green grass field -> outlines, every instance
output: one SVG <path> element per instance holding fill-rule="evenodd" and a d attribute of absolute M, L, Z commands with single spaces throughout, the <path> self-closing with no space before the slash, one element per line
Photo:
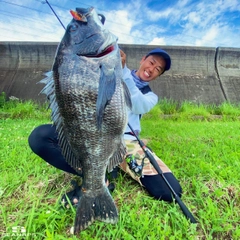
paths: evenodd
<path fill-rule="evenodd" d="M 60 207 L 59 201 L 62 195 L 71 189 L 70 182 L 73 176 L 56 169 L 47 164 L 37 156 L 30 151 L 27 140 L 30 133 L 36 126 L 50 122 L 49 113 L 44 107 L 28 102 L 11 101 L 7 103 L 0 97 L 0 201 L 0 233 L 1 239 L 123 239 L 161 239 L 165 240 L 182 239 L 240 239 L 240 133 L 240 106 L 225 103 L 220 106 L 213 106 L 195 105 L 187 102 L 180 105 L 173 101 L 162 100 L 152 111 L 143 117 L 141 138 L 147 139 L 149 145 L 160 158 L 166 162 L 180 182 L 183 188 L 182 200 L 197 220 L 198 224 L 191 224 L 185 217 L 177 204 L 171 204 L 152 199 L 136 182 L 122 172 L 116 181 L 116 189 L 112 194 L 119 211 L 119 223 L 112 225 L 96 221 L 77 237 L 69 233 L 75 219 L 75 208 L 65 209 Z"/>

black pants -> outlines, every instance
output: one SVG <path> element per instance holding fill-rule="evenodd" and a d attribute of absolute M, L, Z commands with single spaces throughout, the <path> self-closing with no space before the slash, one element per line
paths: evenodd
<path fill-rule="evenodd" d="M 38 127 L 33 130 L 29 137 L 28 142 L 29 140 L 29 145 L 33 152 L 39 156 L 44 160 L 53 166 L 57 168 L 72 174 L 78 175 L 76 171 L 66 162 L 61 152 L 61 149 L 58 144 L 58 140 L 56 131 L 55 127 L 50 124 L 46 124 Z M 172 202 L 172 194 L 162 177 L 159 175 L 149 176 L 145 176 L 140 179 L 143 185 L 149 193 L 152 196 L 157 199 Z M 171 172 L 163 174 L 175 192 L 180 196 L 182 191 L 180 184 Z"/>

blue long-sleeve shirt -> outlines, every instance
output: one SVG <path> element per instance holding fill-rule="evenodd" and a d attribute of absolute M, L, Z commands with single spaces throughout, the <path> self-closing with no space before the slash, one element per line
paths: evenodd
<path fill-rule="evenodd" d="M 134 81 L 134 77 L 131 73 L 131 70 L 127 68 L 126 64 L 123 70 L 123 79 L 125 82 L 130 92 L 131 96 L 132 105 L 132 109 L 128 111 L 128 122 L 134 130 L 135 132 L 139 134 L 141 130 L 140 119 L 140 115 L 144 114 L 148 112 L 157 104 L 158 100 L 158 96 L 154 93 L 150 91 L 144 94 L 136 85 Z M 123 139 L 134 139 L 136 138 L 130 135 L 126 134 L 125 134 Z M 125 132 L 131 132 L 130 128 L 127 125 Z"/>

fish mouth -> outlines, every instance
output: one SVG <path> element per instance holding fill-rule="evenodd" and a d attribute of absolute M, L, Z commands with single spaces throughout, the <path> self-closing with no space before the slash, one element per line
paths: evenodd
<path fill-rule="evenodd" d="M 89 55 L 85 55 L 85 57 L 92 58 L 99 58 L 108 54 L 115 50 L 115 46 L 114 45 L 110 45 L 104 49 L 101 53 L 92 55 L 93 54 Z"/>

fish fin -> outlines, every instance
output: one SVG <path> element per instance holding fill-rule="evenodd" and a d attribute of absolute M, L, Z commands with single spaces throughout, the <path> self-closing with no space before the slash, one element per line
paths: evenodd
<path fill-rule="evenodd" d="M 129 90 L 125 82 L 123 80 L 122 82 L 124 90 L 124 95 L 127 107 L 131 110 L 132 108 L 131 95 Z"/>
<path fill-rule="evenodd" d="M 82 174 L 81 168 L 82 170 L 81 162 L 76 160 L 75 155 L 70 146 L 70 145 L 65 137 L 63 124 L 63 120 L 59 111 L 59 106 L 56 100 L 54 81 L 54 78 L 53 71 L 45 73 L 46 77 L 46 78 L 42 79 L 39 83 L 43 83 L 46 84 L 40 93 L 44 94 L 46 95 L 49 102 L 49 107 L 51 110 L 51 118 L 53 122 L 56 127 L 56 131 L 58 132 L 58 139 L 59 145 L 62 149 L 62 153 L 65 159 L 76 171 L 79 175 L 83 175 Z"/>
<path fill-rule="evenodd" d="M 116 87 L 116 77 L 114 69 L 111 71 L 110 71 L 103 65 L 101 65 L 101 74 L 99 84 L 98 94 L 96 108 L 97 124 L 97 128 L 100 129 L 101 129 L 102 122 L 103 118 L 104 111 L 106 106 L 111 99 L 115 91 Z"/>
<path fill-rule="evenodd" d="M 118 149 L 119 150 L 115 152 L 110 159 L 108 165 L 108 172 L 110 172 L 114 169 L 113 168 L 117 166 L 121 163 L 122 163 L 124 158 L 127 153 L 127 151 L 125 143 L 123 139 L 122 138 L 121 145 Z"/>
<path fill-rule="evenodd" d="M 46 77 L 38 82 L 37 81 L 37 85 L 39 83 L 47 84 L 50 80 L 51 81 L 53 74 L 52 76 L 53 72 L 51 71 L 49 71 L 45 73 L 44 76 L 46 76 Z"/>
<path fill-rule="evenodd" d="M 73 152 L 71 147 L 69 143 L 65 137 L 64 137 L 65 135 L 60 123 L 60 125 L 58 128 L 56 124 L 57 133 L 58 131 L 59 141 L 58 140 L 60 146 L 62 151 L 62 155 L 63 155 L 66 161 L 70 166 L 74 168 L 74 169 L 78 174 L 78 175 L 82 177 L 83 175 L 81 161 L 76 159 L 74 152 Z M 58 129 L 59 128 L 61 129 Z"/>
<path fill-rule="evenodd" d="M 79 232 L 85 229 L 92 224 L 95 220 L 99 220 L 107 223 L 111 223 L 112 224 L 117 223 L 118 219 L 118 212 L 112 197 L 108 190 L 106 186 L 104 186 L 104 189 L 97 195 L 93 196 L 83 192 L 80 198 L 79 199 L 78 207 L 76 213 L 74 228 L 74 234 L 79 234 Z"/>

